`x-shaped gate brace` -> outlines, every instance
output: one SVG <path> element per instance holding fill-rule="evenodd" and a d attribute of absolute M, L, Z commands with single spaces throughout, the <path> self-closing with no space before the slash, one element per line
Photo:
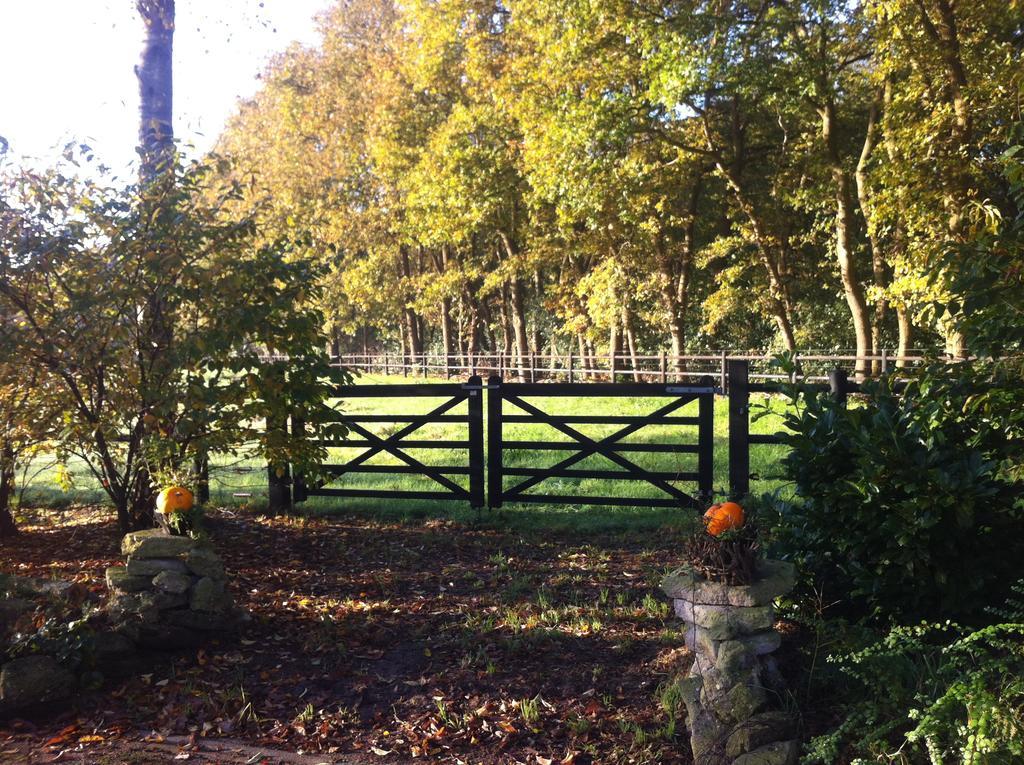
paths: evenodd
<path fill-rule="evenodd" d="M 709 380 L 698 386 L 666 386 L 635 384 L 604 386 L 592 384 L 545 385 L 517 384 L 504 385 L 498 380 L 492 380 L 490 404 L 489 506 L 500 507 L 504 501 L 564 504 L 638 505 L 660 507 L 700 506 L 700 499 L 674 486 L 670 481 L 696 479 L 702 497 L 711 496 L 713 477 L 713 397 L 716 389 Z M 570 417 L 550 414 L 523 398 L 532 395 L 601 395 L 675 396 L 673 401 L 645 415 L 622 417 Z M 557 477 L 617 479 L 650 483 L 668 496 L 661 498 L 636 498 L 526 494 L 528 490 L 548 479 Z M 697 452 L 698 468 L 696 473 L 675 473 L 649 470 L 622 455 L 619 451 L 672 452 Z M 624 439 L 647 425 L 688 424 L 698 426 L 698 444 L 622 444 Z M 504 466 L 503 451 L 505 444 L 514 444 L 515 448 L 574 450 L 573 454 L 546 468 L 514 468 Z M 505 440 L 502 430 L 503 422 L 534 422 L 548 425 L 573 440 L 568 442 L 522 441 Z M 605 437 L 591 437 L 568 424 L 567 420 L 606 424 L 625 422 L 625 427 Z M 571 470 L 572 466 L 597 453 L 624 470 Z M 668 417 L 671 413 L 695 400 L 699 402 L 698 417 Z M 503 414 L 502 401 L 507 401 L 528 414 L 523 416 Z M 503 480 L 506 475 L 527 476 L 524 480 L 506 488 Z"/>
<path fill-rule="evenodd" d="M 550 415 L 515 395 L 508 395 L 505 400 L 519 407 L 582 445 L 579 451 L 556 464 L 541 470 L 553 474 L 570 467 L 595 454 L 599 454 L 626 469 L 623 477 L 628 475 L 650 483 L 685 504 L 698 504 L 696 499 L 616 452 L 610 446 L 637 431 L 696 399 L 696 396 L 679 399 L 646 416 L 649 421 L 635 423 L 597 441 L 558 420 L 556 416 Z M 537 475 L 502 491 L 503 498 L 511 500 L 521 496 L 523 492 L 553 475 Z"/>
<path fill-rule="evenodd" d="M 478 380 L 465 385 L 421 386 L 401 386 L 410 389 L 421 388 L 424 392 L 416 395 L 436 395 L 441 390 L 451 398 L 425 414 L 393 416 L 383 415 L 340 415 L 337 421 L 344 422 L 351 432 L 362 437 L 365 441 L 357 443 L 350 439 L 322 443 L 331 446 L 366 446 L 365 450 L 347 462 L 322 466 L 323 471 L 331 476 L 309 489 L 297 478 L 295 499 L 300 500 L 309 495 L 431 499 L 456 499 L 469 501 L 476 506 L 483 505 L 482 409 L 479 398 L 482 386 Z M 328 488 L 327 483 L 348 473 L 418 474 L 429 478 L 444 488 L 445 492 Z M 469 423 L 469 438 L 463 442 L 421 442 L 403 441 L 410 435 L 431 423 L 453 421 Z M 402 449 L 427 447 L 467 448 L 470 452 L 469 466 L 433 466 L 425 464 Z M 407 425 L 387 437 L 380 437 L 359 421 L 408 421 Z M 361 395 L 387 395 L 399 390 L 396 386 L 382 385 L 378 386 L 351 386 L 340 391 L 344 395 L 356 390 Z M 403 462 L 405 466 L 364 464 L 375 456 L 384 452 Z M 448 411 L 466 400 L 470 402 L 468 415 L 446 416 Z M 470 475 L 470 488 L 466 488 L 447 478 L 445 474 Z"/>

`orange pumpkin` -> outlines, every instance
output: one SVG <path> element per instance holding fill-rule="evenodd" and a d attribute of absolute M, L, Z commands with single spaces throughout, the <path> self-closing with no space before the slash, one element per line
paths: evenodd
<path fill-rule="evenodd" d="M 745 520 L 745 513 L 742 507 L 736 502 L 729 501 L 712 505 L 704 515 L 704 523 L 709 534 L 716 537 L 728 530 L 741 527 Z"/>
<path fill-rule="evenodd" d="M 194 500 L 192 492 L 183 487 L 177 486 L 173 486 L 164 489 L 158 496 L 157 501 L 157 511 L 165 515 L 169 515 L 175 512 L 187 512 L 193 508 Z"/>

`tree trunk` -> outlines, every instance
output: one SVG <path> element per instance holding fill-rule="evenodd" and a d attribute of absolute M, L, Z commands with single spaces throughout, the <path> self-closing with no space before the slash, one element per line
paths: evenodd
<path fill-rule="evenodd" d="M 869 370 L 866 359 L 871 351 L 871 332 L 866 301 L 853 263 L 854 247 L 853 241 L 854 217 L 850 178 L 842 164 L 836 141 L 836 116 L 834 103 L 828 99 L 818 111 L 822 121 L 822 134 L 834 187 L 836 209 L 835 224 L 836 253 L 846 300 L 852 317 L 856 339 L 856 354 L 858 358 L 856 368 L 857 379 L 862 379 Z"/>
<path fill-rule="evenodd" d="M 451 316 L 451 299 L 444 296 L 441 300 L 440 312 L 443 353 L 445 355 L 444 366 L 447 368 L 451 363 L 451 358 L 454 354 L 452 317 Z M 441 267 L 442 273 L 448 270 L 449 254 L 447 245 L 441 247 Z"/>
<path fill-rule="evenodd" d="M 420 336 L 417 316 L 413 308 L 407 306 L 404 310 L 405 324 L 405 329 L 408 340 L 408 345 L 411 358 L 417 357 L 422 354 L 422 340 Z"/>
<path fill-rule="evenodd" d="M 685 370 L 685 362 L 680 358 L 685 352 L 685 317 L 688 310 L 689 290 L 695 244 L 696 223 L 700 198 L 703 191 L 704 169 L 697 178 L 691 182 L 691 191 L 688 203 L 688 219 L 684 231 L 681 254 L 677 263 L 665 252 L 664 243 L 659 235 L 655 240 L 655 248 L 660 270 L 662 293 L 674 359 L 672 365 L 675 372 L 682 374 Z"/>
<path fill-rule="evenodd" d="M 410 305 L 406 305 L 403 309 L 408 348 L 412 359 L 421 354 L 423 349 L 422 340 L 419 329 L 419 321 L 414 309 Z M 412 278 L 412 272 L 408 249 L 403 245 L 400 249 L 402 276 L 407 280 Z"/>
<path fill-rule="evenodd" d="M 888 314 L 888 298 L 886 291 L 888 284 L 887 265 L 872 214 L 871 197 L 867 173 L 867 168 L 877 142 L 880 105 L 880 96 L 876 96 L 870 104 L 864 142 L 855 172 L 855 180 L 858 201 L 865 223 L 872 260 L 872 272 L 874 284 L 879 295 L 871 321 L 872 356 L 878 357 L 881 352 L 883 327 Z M 872 365 L 872 372 L 877 375 L 881 373 L 881 360 L 876 358 Z"/>
<path fill-rule="evenodd" d="M 172 57 L 175 11 L 175 0 L 137 0 L 136 6 L 145 27 L 145 36 L 140 63 L 135 70 L 140 92 L 139 117 L 140 176 L 144 182 L 159 176 L 173 155 L 173 94 Z"/>
<path fill-rule="evenodd" d="M 953 161 L 940 180 L 946 184 L 945 203 L 948 215 L 948 229 L 954 241 L 963 243 L 965 232 L 965 209 L 975 195 L 974 185 L 968 171 L 975 150 L 972 146 L 973 125 L 966 96 L 968 82 L 962 56 L 955 8 L 953 0 L 935 0 L 939 20 L 933 21 L 923 3 L 919 3 L 922 28 L 935 45 L 943 63 L 948 100 L 954 115 L 951 131 Z M 940 320 L 940 327 L 945 336 L 946 353 L 955 358 L 964 358 L 967 354 L 966 339 L 950 317 Z"/>
<path fill-rule="evenodd" d="M 608 353 L 610 382 L 615 382 L 615 377 L 614 370 L 617 369 L 617 357 L 621 351 L 621 336 L 617 317 L 613 317 L 609 330 L 609 348 Z"/>
<path fill-rule="evenodd" d="M 539 320 L 534 320 L 531 335 L 531 344 L 532 352 L 538 356 L 543 354 L 543 343 Z M 533 273 L 533 289 L 539 305 L 543 303 L 543 278 L 539 269 L 535 269 Z"/>
<path fill-rule="evenodd" d="M 592 367 L 588 360 L 588 351 L 586 341 L 584 334 L 581 332 L 577 334 L 577 339 L 580 362 L 583 369 L 588 369 Z M 581 374 L 582 378 L 587 376 L 587 372 L 582 372 Z"/>
<path fill-rule="evenodd" d="M 520 380 L 526 380 L 526 362 L 529 356 L 529 347 L 524 305 L 522 282 L 517 278 L 513 278 L 509 285 L 509 301 L 519 376 Z"/>
<path fill-rule="evenodd" d="M 782 265 L 785 260 L 783 245 L 778 242 L 773 242 L 761 217 L 747 197 L 745 190 L 733 169 L 727 167 L 721 161 L 715 165 L 726 179 L 736 198 L 738 205 L 750 224 L 754 237 L 754 241 L 768 280 L 772 307 L 771 311 L 786 349 L 791 352 L 796 351 L 795 335 L 792 322 L 793 308 L 789 293 L 788 287 L 784 281 Z"/>
<path fill-rule="evenodd" d="M 5 444 L 0 453 L 0 541 L 8 539 L 17 533 L 17 526 L 10 507 L 10 503 L 15 491 L 15 464 L 14 453 L 10 446 Z"/>
<path fill-rule="evenodd" d="M 902 305 L 897 305 L 896 309 L 899 329 L 899 334 L 896 367 L 901 368 L 907 366 L 906 357 L 909 351 L 912 340 L 913 327 L 910 318 L 908 310 Z"/>
<path fill-rule="evenodd" d="M 140 184 L 150 191 L 142 196 L 142 204 L 152 208 L 144 211 L 146 220 L 153 221 L 174 213 L 173 209 L 161 208 L 161 196 L 152 192 L 153 185 L 174 184 L 174 175 L 170 171 L 174 161 L 173 111 L 173 39 L 175 27 L 175 0 L 136 0 L 136 8 L 146 29 L 140 61 L 135 70 L 139 88 L 139 120 Z M 148 296 L 138 324 L 139 364 L 150 380 L 167 380 L 172 373 L 166 366 L 174 336 L 174 325 L 165 296 L 155 285 Z M 128 491 L 136 500 L 115 502 L 122 531 L 134 528 L 149 528 L 153 526 L 154 497 L 149 470 L 144 463 L 126 466 L 125 483 L 139 488 L 139 492 Z M 141 409 L 146 411 L 159 402 L 143 400 Z"/>
<path fill-rule="evenodd" d="M 630 363 L 633 374 L 631 381 L 638 381 L 639 378 L 637 374 L 639 370 L 638 357 L 635 332 L 632 319 L 632 315 L 628 308 L 624 307 L 622 311 L 622 323 L 626 341 L 626 345 L 630 358 Z"/>

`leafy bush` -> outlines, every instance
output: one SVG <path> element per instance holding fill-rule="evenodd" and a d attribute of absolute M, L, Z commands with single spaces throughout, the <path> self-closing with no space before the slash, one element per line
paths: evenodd
<path fill-rule="evenodd" d="M 847 679 L 832 686 L 845 689 L 841 723 L 830 732 L 812 739 L 807 750 L 806 763 L 864 762 L 993 764 L 1021 762 L 1024 754 L 1024 603 L 1014 600 L 1006 622 L 971 631 L 950 623 L 893 628 L 884 638 L 862 650 L 830 658 Z M 1024 586 L 1017 585 L 1017 593 L 1024 593 Z"/>
<path fill-rule="evenodd" d="M 827 396 L 797 396 L 784 422 L 792 432 L 783 438 L 792 449 L 784 460 L 784 473 L 796 488 L 793 502 L 779 501 L 774 554 L 796 560 L 828 599 L 842 599 L 847 616 L 909 622 L 975 616 L 986 606 L 1002 602 L 1016 577 L 1024 547 L 1021 466 L 1024 425 L 1024 389 L 1015 370 L 1003 365 L 941 366 L 921 370 L 899 393 L 892 379 L 868 385 L 867 397 L 846 407 Z"/>

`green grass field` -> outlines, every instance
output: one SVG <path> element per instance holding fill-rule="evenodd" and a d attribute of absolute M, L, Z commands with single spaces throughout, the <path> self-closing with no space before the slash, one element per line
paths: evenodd
<path fill-rule="evenodd" d="M 298 506 L 305 513 L 355 512 L 390 519 L 441 517 L 478 521 L 524 522 L 532 525 L 571 525 L 579 527 L 654 526 L 691 521 L 691 511 L 616 506 L 588 506 L 584 500 L 570 506 L 547 506 L 532 504 L 508 504 L 499 511 L 474 512 L 465 502 L 352 498 L 313 497 Z M 211 463 L 211 501 L 216 506 L 266 506 L 267 478 L 265 466 L 252 457 L 220 455 Z M 75 488 L 65 492 L 56 484 L 56 471 L 41 459 L 27 472 L 24 494 L 25 506 L 55 506 L 106 501 L 99 485 L 82 464 L 68 464 Z M 533 398 L 530 402 L 549 413 L 573 415 L 603 414 L 630 415 L 650 413 L 667 402 L 665 398 L 554 398 Z M 550 478 L 533 488 L 530 493 L 565 495 L 665 497 L 661 490 L 644 482 L 603 479 Z M 425 414 L 444 400 L 439 398 L 384 398 L 354 398 L 343 403 L 346 413 Z M 400 490 L 436 490 L 441 488 L 427 477 L 412 475 L 350 474 L 330 486 Z M 728 460 L 727 406 L 724 397 L 715 399 L 714 485 L 717 495 L 724 495 L 727 488 Z M 751 449 L 751 472 L 761 478 L 751 482 L 754 493 L 779 487 L 777 464 L 784 447 L 758 445 Z M 623 443 L 696 443 L 696 426 L 651 425 L 624 439 Z M 631 452 L 624 455 L 643 468 L 667 472 L 696 471 L 696 454 L 669 455 Z M 571 440 L 548 425 L 504 423 L 505 439 L 560 441 Z M 524 450 L 505 451 L 507 466 L 535 467 L 552 465 L 573 452 Z M 466 438 L 465 423 L 438 423 L 425 426 L 407 437 L 418 440 L 453 440 Z M 466 451 L 443 449 L 408 449 L 409 454 L 427 465 L 466 465 Z M 751 422 L 751 432 L 770 433 L 778 431 L 783 401 L 763 399 L 773 413 Z M 574 465 L 574 469 L 619 470 L 619 466 L 596 454 Z M 621 425 L 572 425 L 583 434 L 597 438 L 614 433 Z M 359 383 L 419 382 L 423 379 L 368 375 L 358 378 Z M 380 436 L 402 429 L 405 423 L 372 423 L 365 425 Z M 331 463 L 354 458 L 362 449 L 331 448 Z M 404 464 L 390 455 L 377 454 L 367 465 Z M 682 416 L 696 416 L 696 401 L 673 413 Z M 697 491 L 694 482 L 680 481 L 675 484 L 688 494 Z M 522 413 L 515 407 L 506 403 L 505 414 Z M 467 476 L 451 476 L 452 480 L 466 486 Z M 466 414 L 465 402 L 449 413 Z M 524 478 L 506 477 L 506 487 Z"/>

